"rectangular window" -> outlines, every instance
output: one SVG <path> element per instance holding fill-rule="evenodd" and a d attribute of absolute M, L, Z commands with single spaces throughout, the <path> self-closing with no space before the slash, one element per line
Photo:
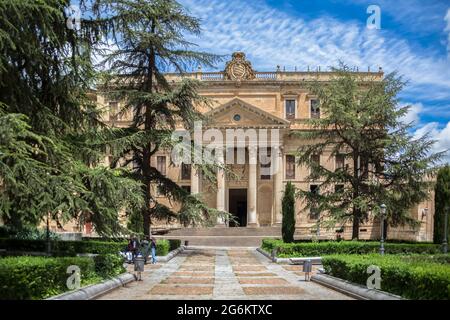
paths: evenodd
<path fill-rule="evenodd" d="M 162 175 L 166 175 L 166 157 L 164 156 L 157 156 L 157 169 Z"/>
<path fill-rule="evenodd" d="M 345 161 L 345 156 L 341 154 L 337 154 L 335 158 L 335 170 L 342 170 L 344 169 Z"/>
<path fill-rule="evenodd" d="M 295 179 L 295 156 L 293 155 L 286 155 L 286 179 Z"/>
<path fill-rule="evenodd" d="M 312 205 L 312 206 L 310 209 L 310 219 L 314 219 L 315 220 L 319 219 L 320 213 L 316 205 Z M 319 185 L 310 185 L 310 192 L 314 194 L 319 194 Z"/>
<path fill-rule="evenodd" d="M 336 184 L 335 187 L 335 193 L 339 193 L 339 194 L 343 192 L 344 190 L 344 185 L 340 184 Z"/>
<path fill-rule="evenodd" d="M 188 193 L 190 194 L 191 192 L 191 187 L 189 186 L 181 186 L 182 188 L 183 189 Z"/>
<path fill-rule="evenodd" d="M 261 159 L 260 166 L 260 176 L 261 180 L 270 180 L 271 178 L 270 172 L 271 168 L 271 150 L 272 149 L 268 148 L 266 154 L 267 159 Z M 268 163 L 263 163 L 266 162 Z"/>
<path fill-rule="evenodd" d="M 318 154 L 314 154 L 316 155 L 311 155 L 311 159 L 312 165 L 314 165 L 319 166 L 320 164 L 320 155 Z"/>
<path fill-rule="evenodd" d="M 191 165 L 189 164 L 182 163 L 181 168 L 181 179 L 183 180 L 187 180 L 191 179 Z"/>
<path fill-rule="evenodd" d="M 311 118 L 320 118 L 320 107 L 319 100 L 315 99 L 311 99 L 310 102 L 310 110 Z"/>
<path fill-rule="evenodd" d="M 295 100 L 285 100 L 285 115 L 286 119 L 295 119 L 295 104 L 296 106 Z"/>
<path fill-rule="evenodd" d="M 362 179 L 367 180 L 369 175 L 368 176 L 369 165 L 368 160 L 363 157 L 360 157 L 360 175 Z"/>
<path fill-rule="evenodd" d="M 109 121 L 117 121 L 117 115 L 119 111 L 118 108 L 118 102 L 116 101 L 111 101 L 108 103 L 109 109 Z"/>
<path fill-rule="evenodd" d="M 161 185 L 159 184 L 157 184 L 156 187 L 156 197 L 163 197 L 164 195 L 163 189 Z"/>

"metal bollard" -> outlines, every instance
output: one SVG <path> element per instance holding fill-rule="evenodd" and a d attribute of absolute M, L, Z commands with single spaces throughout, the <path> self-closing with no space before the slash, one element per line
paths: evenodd
<path fill-rule="evenodd" d="M 140 256 L 138 256 L 135 258 L 134 265 L 134 270 L 136 273 L 136 277 L 138 281 L 142 281 L 141 273 L 144 271 L 145 264 L 145 260 L 144 257 Z"/>
<path fill-rule="evenodd" d="M 310 281 L 310 274 L 312 270 L 312 261 L 310 260 L 306 260 L 303 265 L 303 272 L 305 272 L 305 281 Z"/>

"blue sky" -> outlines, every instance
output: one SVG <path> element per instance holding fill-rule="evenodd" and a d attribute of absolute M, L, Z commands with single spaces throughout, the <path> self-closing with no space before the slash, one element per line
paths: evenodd
<path fill-rule="evenodd" d="M 202 50 L 219 54 L 230 54 L 234 51 L 244 51 L 256 70 L 261 71 L 274 71 L 277 65 L 285 66 L 286 70 L 306 70 L 307 66 L 337 66 L 339 59 L 351 66 L 357 66 L 361 70 L 376 70 L 380 66 L 387 72 L 398 71 L 409 83 L 400 96 L 402 104 L 413 105 L 405 121 L 414 121 L 416 136 L 429 131 L 438 142 L 434 146 L 435 151 L 450 149 L 450 0 L 280 0 L 179 0 L 194 15 L 202 20 L 202 36 L 190 39 Z M 381 10 L 381 29 L 368 29 L 366 23 L 369 16 L 367 9 L 369 5 L 378 5 Z M 450 163 L 450 153 L 446 159 Z M 223 65 L 217 67 L 222 70 Z"/>

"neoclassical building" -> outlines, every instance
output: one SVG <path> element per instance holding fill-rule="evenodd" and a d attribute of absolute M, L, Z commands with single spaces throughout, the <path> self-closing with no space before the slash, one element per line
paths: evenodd
<path fill-rule="evenodd" d="M 256 72 L 242 52 L 235 52 L 222 72 L 203 72 L 200 68 L 195 72 L 185 74 L 182 76 L 200 80 L 205 85 L 200 88 L 200 94 L 211 99 L 213 108 L 201 110 L 210 120 L 203 130 L 214 129 L 221 132 L 224 138 L 230 132 L 234 133 L 235 146 L 226 148 L 224 153 L 217 159 L 224 162 L 234 174 L 229 175 L 218 169 L 217 176 L 217 186 L 212 186 L 188 164 L 171 165 L 169 150 L 159 152 L 152 157 L 152 165 L 162 173 L 193 193 L 200 193 L 205 202 L 211 207 L 233 213 L 238 223 L 217 222 L 217 226 L 230 227 L 275 227 L 281 224 L 281 202 L 284 185 L 290 181 L 303 190 L 313 190 L 318 188 L 318 182 L 306 181 L 309 168 L 297 165 L 295 154 L 304 141 L 290 136 L 292 132 L 310 129 L 304 120 L 322 116 L 318 100 L 307 91 L 307 84 L 312 81 L 327 81 L 333 74 L 327 71 L 314 70 L 289 72 L 278 68 L 272 72 Z M 389 228 L 387 237 L 421 241 L 432 241 L 434 205 L 432 195 L 430 199 L 411 209 L 411 215 L 421 222 L 421 226 L 415 230 L 408 227 L 398 228 Z M 316 227 L 318 215 L 305 209 L 305 205 L 301 199 L 296 200 L 296 237 L 301 238 L 322 237 L 335 239 L 341 226 L 331 229 L 321 229 Z M 121 103 L 117 101 L 109 101 L 98 92 L 97 102 L 110 110 L 104 121 L 114 126 L 126 126 L 132 115 L 116 115 Z M 379 221 L 371 220 L 368 224 L 360 226 L 360 238 L 365 239 L 378 238 L 380 233 Z M 314 159 L 330 170 L 346 165 L 341 157 L 332 157 L 325 152 Z M 358 72 L 359 76 L 375 81 L 382 79 L 384 75 L 381 68 L 373 72 Z M 165 74 L 169 82 L 176 82 L 182 80 L 180 74 Z M 344 226 L 342 236 L 348 240 L 351 236 L 351 225 Z M 238 154 L 246 160 L 236 164 Z M 265 154 L 270 161 L 261 161 L 261 154 Z M 160 198 L 169 206 L 179 205 Z M 175 227 L 161 222 L 159 227 Z M 157 185 L 153 191 L 158 196 Z"/>

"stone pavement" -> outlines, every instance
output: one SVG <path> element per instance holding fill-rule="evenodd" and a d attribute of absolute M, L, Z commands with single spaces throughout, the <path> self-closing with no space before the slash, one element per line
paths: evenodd
<path fill-rule="evenodd" d="M 254 249 L 190 249 L 186 250 L 165 264 L 146 265 L 142 277 L 143 281 L 136 281 L 102 296 L 98 299 L 145 300 L 170 299 L 206 299 L 245 300 L 274 300 L 278 299 L 317 300 L 325 299 L 342 300 L 352 299 L 345 295 L 315 283 L 305 281 L 301 266 L 287 265 L 280 265 L 273 263 Z"/>

